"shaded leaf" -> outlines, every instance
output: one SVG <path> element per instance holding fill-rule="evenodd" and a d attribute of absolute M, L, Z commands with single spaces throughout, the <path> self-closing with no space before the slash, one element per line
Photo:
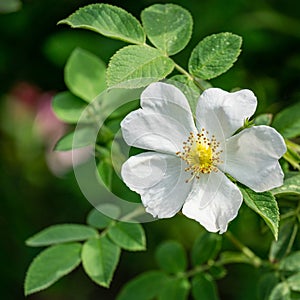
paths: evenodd
<path fill-rule="evenodd" d="M 271 293 L 274 288 L 278 283 L 278 278 L 277 278 L 275 273 L 266 273 L 260 278 L 258 286 L 258 298 L 262 300 L 269 300 L 269 297 Z"/>
<path fill-rule="evenodd" d="M 273 115 L 268 113 L 264 113 L 266 114 L 261 114 L 254 118 L 254 120 L 253 120 L 255 125 L 259 126 L 260 125 L 267 125 L 267 126 L 271 124 L 272 123 Z"/>
<path fill-rule="evenodd" d="M 298 252 L 294 252 L 288 256 L 282 259 L 279 264 L 279 269 L 285 271 L 296 272 L 300 272 L 300 251 L 296 251 Z"/>
<path fill-rule="evenodd" d="M 159 293 L 158 300 L 168 300 L 172 299 L 173 300 L 183 300 L 188 299 L 189 292 L 190 288 L 190 284 L 188 280 L 185 278 L 171 278 L 160 291 Z"/>
<path fill-rule="evenodd" d="M 273 290 L 272 291 L 268 300 L 289 300 L 291 299 L 291 295 L 289 286 L 286 282 L 282 282 L 282 283 L 277 284 Z"/>
<path fill-rule="evenodd" d="M 222 237 L 219 234 L 211 233 L 204 231 L 197 237 L 197 238 L 194 243 L 191 252 L 191 260 L 193 265 L 200 265 L 207 262 L 208 260 L 213 259 L 216 257 L 219 252 L 221 248 L 222 241 Z"/>
<path fill-rule="evenodd" d="M 64 74 L 65 82 L 70 91 L 75 95 L 85 100 L 85 101 L 90 102 L 99 94 L 106 88 L 106 78 L 105 80 L 106 67 L 103 61 L 95 55 L 87 51 L 80 48 L 76 48 L 72 53 L 69 58 L 65 67 Z"/>
<path fill-rule="evenodd" d="M 300 106 L 300 102 L 288 107 L 277 114 L 276 115 L 272 124 L 272 126 L 276 129 L 286 138 L 293 138 L 299 135 L 300 135 L 300 120 L 299 116 Z"/>
<path fill-rule="evenodd" d="M 242 38 L 240 36 L 230 33 L 226 32 L 224 33 L 214 34 L 207 37 L 202 40 L 194 49 L 189 60 L 189 70 L 191 74 L 204 80 L 209 79 L 216 77 L 230 69 L 237 58 L 241 51 Z"/>
<path fill-rule="evenodd" d="M 80 263 L 81 259 L 80 256 L 81 248 L 81 244 L 77 243 L 72 243 L 70 244 L 56 245 L 48 248 L 40 253 L 31 263 L 27 272 L 25 280 L 25 295 L 29 295 L 47 288 L 57 281 L 62 277 L 66 275 L 76 268 Z"/>
<path fill-rule="evenodd" d="M 109 287 L 111 281 L 119 260 L 121 250 L 118 246 L 113 243 L 105 236 L 102 236 L 98 239 L 91 239 L 84 243 L 82 251 L 82 263 L 85 271 L 90 278 L 95 282 L 101 286 L 105 287 Z"/>
<path fill-rule="evenodd" d="M 245 202 L 251 209 L 260 215 L 271 230 L 276 240 L 277 240 L 278 236 L 279 218 L 279 211 L 277 202 L 274 196 L 269 192 L 257 193 L 250 189 L 244 186 L 238 185 L 241 191 Z"/>
<path fill-rule="evenodd" d="M 140 275 L 130 281 L 123 287 L 121 291 L 117 297 L 117 300 L 151 300 L 157 296 L 162 288 L 165 286 L 168 281 L 168 277 L 165 273 L 158 271 L 150 271 Z"/>
<path fill-rule="evenodd" d="M 66 19 L 60 21 L 58 24 L 67 24 L 74 28 L 81 28 L 91 30 L 108 37 L 122 40 L 131 43 L 143 44 L 145 41 L 145 34 L 138 20 L 128 12 L 121 8 L 107 4 L 100 3 L 102 4 L 92 4 L 81 8 L 71 15 Z"/>
<path fill-rule="evenodd" d="M 169 55 L 174 55 L 186 47 L 191 37 L 193 24 L 193 20 L 190 12 L 180 6 L 173 4 L 155 4 L 143 10 L 141 14 L 142 24 L 149 39 L 154 46 Z"/>
<path fill-rule="evenodd" d="M 54 225 L 47 228 L 43 230 L 26 240 L 26 245 L 34 247 L 44 246 L 48 246 L 54 244 L 70 242 L 75 241 L 82 241 L 91 238 L 97 237 L 99 233 L 95 229 L 85 225 L 77 224 L 60 224 L 58 225 Z"/>
<path fill-rule="evenodd" d="M 291 290 L 298 292 L 300 292 L 300 272 L 296 274 L 287 278 L 287 282 Z"/>
<path fill-rule="evenodd" d="M 107 83 L 109 87 L 115 86 L 129 88 L 136 88 L 145 86 L 150 84 L 150 83 L 158 81 L 164 78 L 170 73 L 171 73 L 174 67 L 174 62 L 169 58 L 163 55 L 161 51 L 151 47 L 142 45 L 132 45 L 120 49 L 111 59 L 107 71 Z"/>
<path fill-rule="evenodd" d="M 217 300 L 219 299 L 216 285 L 214 281 L 208 276 L 205 274 L 199 274 L 195 276 L 194 276 L 192 280 L 192 291 L 193 299 L 198 300 Z"/>
<path fill-rule="evenodd" d="M 277 241 L 273 241 L 270 248 L 269 259 L 273 262 L 281 259 L 286 255 L 288 254 L 293 243 L 298 230 L 298 225 L 296 224 L 292 221 L 287 221 L 287 222 L 280 226 L 279 233 L 279 237 Z"/>
<path fill-rule="evenodd" d="M 157 262 L 161 269 L 165 270 L 166 272 L 173 273 L 184 272 L 187 266 L 187 260 L 185 251 L 182 245 L 179 243 L 175 241 L 165 241 L 165 242 L 159 245 L 156 250 L 155 255 Z"/>

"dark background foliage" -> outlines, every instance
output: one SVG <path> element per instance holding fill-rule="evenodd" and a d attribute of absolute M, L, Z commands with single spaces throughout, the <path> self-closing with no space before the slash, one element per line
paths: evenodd
<path fill-rule="evenodd" d="M 73 222 L 84 223 L 86 215 L 91 206 L 81 193 L 71 172 L 66 173 L 57 177 L 50 172 L 47 163 L 45 152 L 50 147 L 48 141 L 55 128 L 47 129 L 41 137 L 38 126 L 43 126 L 36 118 L 43 102 L 48 101 L 55 92 L 65 90 L 63 78 L 63 68 L 68 56 L 76 45 L 93 52 L 107 62 L 109 58 L 123 43 L 105 38 L 94 33 L 82 30 L 73 30 L 65 26 L 57 26 L 56 23 L 82 6 L 100 1 L 68 0 L 24 0 L 22 8 L 15 12 L 0 14 L 0 109 L 1 120 L 0 127 L 1 143 L 0 147 L 1 163 L 0 168 L 1 191 L 0 214 L 0 235 L 1 239 L 0 256 L 1 273 L 0 278 L 0 294 L 3 299 L 24 299 L 22 287 L 26 269 L 33 258 L 40 250 L 26 247 L 24 242 L 27 237 L 49 225 L 65 222 Z M 274 113 L 300 99 L 300 5 L 298 1 L 292 0 L 281 1 L 277 0 L 262 1 L 258 0 L 189 0 L 175 0 L 171 2 L 181 5 L 191 11 L 194 19 L 194 30 L 192 39 L 187 48 L 174 58 L 182 65 L 186 66 L 190 52 L 200 39 L 210 34 L 227 31 L 243 36 L 243 51 L 239 60 L 229 72 L 212 81 L 214 85 L 230 90 L 236 87 L 248 88 L 254 91 L 259 100 L 258 112 L 267 112 Z M 173 238 L 181 241 L 188 250 L 199 230 L 199 225 L 180 216 L 173 219 L 146 225 L 149 251 L 145 253 L 125 253 L 122 257 L 110 291 L 95 285 L 85 276 L 80 268 L 48 290 L 29 297 L 31 299 L 114 299 L 116 292 L 128 279 L 144 270 L 156 268 L 153 258 L 153 251 L 158 242 L 166 238 Z M 221 299 L 255 299 L 256 271 L 251 267 L 231 267 L 229 277 L 218 284 L 222 292 Z M 235 230 L 245 242 L 265 255 L 267 245 L 259 234 L 257 217 L 244 208 L 240 213 L 244 225 Z M 151 0 L 129 1 L 106 1 L 124 8 L 139 18 L 140 10 L 156 2 Z M 239 291 L 236 290 L 237 277 L 239 281 Z"/>

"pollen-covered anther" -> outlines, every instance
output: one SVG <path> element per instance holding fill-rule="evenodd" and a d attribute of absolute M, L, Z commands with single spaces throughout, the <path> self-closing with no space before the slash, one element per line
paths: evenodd
<path fill-rule="evenodd" d="M 195 178 L 199 179 L 202 174 L 207 174 L 213 172 L 211 171 L 217 172 L 218 170 L 217 165 L 221 163 L 220 156 L 223 150 L 217 151 L 221 143 L 217 141 L 213 134 L 209 139 L 208 132 L 203 127 L 200 132 L 195 135 L 193 132 L 191 132 L 186 142 L 183 142 L 183 152 L 177 152 L 176 154 L 189 165 L 185 169 L 186 172 L 191 172 L 191 178 L 186 181 L 188 182 Z"/>

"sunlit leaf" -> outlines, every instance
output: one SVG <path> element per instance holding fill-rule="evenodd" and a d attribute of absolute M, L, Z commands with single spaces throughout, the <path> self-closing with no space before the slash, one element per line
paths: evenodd
<path fill-rule="evenodd" d="M 95 55 L 87 51 L 80 48 L 76 48 L 72 53 L 67 62 L 65 69 L 65 82 L 67 86 L 73 94 L 83 99 L 88 102 L 90 102 L 99 94 L 106 88 L 106 77 L 105 79 L 106 68 L 105 64 Z"/>
<path fill-rule="evenodd" d="M 250 189 L 244 186 L 238 185 L 241 191 L 245 202 L 250 208 L 261 216 L 271 230 L 276 240 L 277 240 L 278 236 L 279 218 L 279 211 L 277 202 L 274 196 L 269 192 L 257 193 Z"/>
<path fill-rule="evenodd" d="M 192 16 L 188 11 L 180 6 L 173 4 L 155 4 L 142 11 L 141 16 L 142 22 L 148 37 L 151 42 L 156 48 L 161 49 L 165 53 L 169 55 L 173 55 L 185 48 L 191 37 L 193 24 Z"/>
<path fill-rule="evenodd" d="M 174 62 L 169 58 L 163 55 L 161 51 L 151 47 L 142 45 L 133 45 L 122 48 L 111 58 L 107 71 L 107 83 L 109 87 L 113 86 L 131 88 L 139 88 L 150 84 L 150 83 L 158 81 L 164 78 L 170 73 L 171 73 L 174 67 Z"/>
<path fill-rule="evenodd" d="M 84 243 L 82 251 L 82 263 L 85 271 L 92 280 L 98 284 L 104 287 L 109 287 L 111 281 L 119 260 L 120 254 L 120 248 L 109 240 L 106 236 L 103 236 L 98 239 L 91 239 Z"/>
<path fill-rule="evenodd" d="M 87 105 L 85 102 L 71 93 L 67 91 L 65 92 L 61 92 L 54 96 L 52 103 L 52 108 L 57 117 L 61 120 L 68 123 L 77 123 L 80 118 L 80 117 Z"/>
<path fill-rule="evenodd" d="M 271 193 L 274 195 L 289 194 L 293 194 L 300 195 L 300 175 L 295 175 L 297 176 L 294 176 L 284 180 L 284 184 L 280 187 L 271 190 Z"/>
<path fill-rule="evenodd" d="M 143 228 L 140 224 L 136 223 L 117 222 L 112 226 L 109 228 L 108 235 L 112 241 L 122 248 L 131 251 L 138 251 L 145 250 L 146 248 L 146 241 L 145 234 Z"/>
<path fill-rule="evenodd" d="M 76 268 L 80 263 L 81 259 L 80 254 L 82 245 L 78 243 L 71 243 L 69 244 L 65 244 L 52 246 L 41 252 L 32 262 L 29 267 L 25 280 L 25 296 L 42 290 L 47 288 L 57 281 L 62 277 L 66 275 Z"/>
<path fill-rule="evenodd" d="M 207 37 L 202 40 L 194 49 L 189 60 L 189 70 L 191 74 L 204 80 L 211 79 L 220 75 L 225 72 L 233 66 L 233 64 L 237 59 L 241 51 L 242 38 L 240 36 L 227 32 L 224 33 L 214 34 Z"/>
<path fill-rule="evenodd" d="M 93 145 L 95 142 L 95 138 L 96 134 L 95 132 L 95 128 L 91 127 L 86 127 L 82 128 L 76 129 L 76 132 L 71 132 L 64 136 L 59 140 L 55 146 L 55 150 L 60 151 L 66 151 L 83 147 Z"/>
<path fill-rule="evenodd" d="M 145 41 L 145 34 L 138 20 L 128 12 L 121 8 L 107 4 L 102 3 L 100 4 L 94 4 L 88 5 L 78 10 L 67 18 L 59 22 L 58 24 L 67 24 L 74 28 L 81 28 L 91 30 L 108 37 L 122 40 L 130 43 L 143 44 Z"/>
<path fill-rule="evenodd" d="M 53 225 L 43 230 L 26 240 L 26 245 L 34 247 L 46 246 L 54 244 L 70 242 L 75 241 L 81 241 L 98 236 L 97 230 L 88 226 L 79 224 L 61 224 L 57 225 Z"/>

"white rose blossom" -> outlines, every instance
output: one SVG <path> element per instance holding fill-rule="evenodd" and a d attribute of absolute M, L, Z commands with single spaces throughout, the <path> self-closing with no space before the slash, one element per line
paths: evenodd
<path fill-rule="evenodd" d="M 183 93 L 173 85 L 159 82 L 150 85 L 144 90 L 141 96 L 141 108 L 128 114 L 121 124 L 123 136 L 128 145 L 151 151 L 130 157 L 123 165 L 121 175 L 128 187 L 139 194 L 147 212 L 158 218 L 170 218 L 182 209 L 182 213 L 188 217 L 196 220 L 209 231 L 224 233 L 227 229 L 229 222 L 235 218 L 242 203 L 242 195 L 239 189 L 225 174 L 229 175 L 258 193 L 283 185 L 283 173 L 278 160 L 286 151 L 285 143 L 281 135 L 274 129 L 268 126 L 256 126 L 245 129 L 235 134 L 238 129 L 242 127 L 246 118 L 250 118 L 256 110 L 257 100 L 252 91 L 246 89 L 231 93 L 215 88 L 209 88 L 202 93 L 197 103 L 195 121 L 187 100 Z"/>

